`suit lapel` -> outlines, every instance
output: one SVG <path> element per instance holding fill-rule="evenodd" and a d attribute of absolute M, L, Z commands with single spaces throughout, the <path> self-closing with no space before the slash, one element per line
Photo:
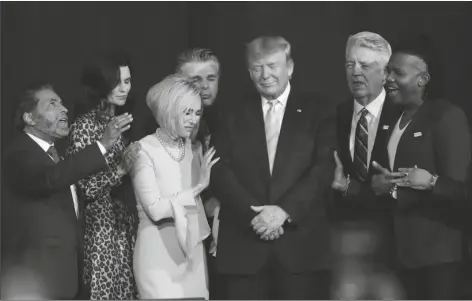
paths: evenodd
<path fill-rule="evenodd" d="M 300 99 L 295 96 L 292 92 L 288 98 L 283 118 L 277 146 L 276 155 L 274 159 L 272 178 L 273 181 L 285 173 L 277 171 L 285 171 L 285 167 L 290 164 L 291 155 L 294 153 L 292 148 L 296 147 L 295 142 L 295 138 L 300 128 L 300 124 L 303 119 L 302 117 L 303 111 L 300 105 Z"/>
<path fill-rule="evenodd" d="M 343 163 L 347 168 L 346 172 L 351 173 L 352 157 L 350 151 L 350 136 L 354 104 L 352 99 L 340 107 L 340 110 L 338 118 L 339 134 L 340 136 L 338 140 L 339 146 L 339 150 L 338 148 L 340 158 Z"/>
<path fill-rule="evenodd" d="M 374 145 L 372 150 L 370 166 L 372 166 L 372 161 L 377 161 L 381 165 L 388 164 L 382 167 L 389 169 L 388 158 L 387 145 L 393 129 L 400 115 L 400 112 L 396 106 L 386 97 L 383 107 L 380 113 L 380 117 L 379 121 Z M 370 172 L 372 173 L 374 169 L 370 168 Z"/>
<path fill-rule="evenodd" d="M 424 132 L 424 125 L 428 122 L 428 118 L 430 109 L 428 102 L 424 102 L 423 104 L 414 115 L 409 125 L 408 125 L 398 143 L 397 150 L 395 157 L 394 166 L 394 170 L 396 170 L 400 167 L 407 167 L 405 166 L 398 166 L 397 162 L 403 162 L 402 158 L 408 155 L 408 151 L 411 140 L 415 138 L 413 133 L 420 132 Z"/>
<path fill-rule="evenodd" d="M 288 173 L 294 159 L 296 160 L 297 152 L 295 151 L 299 146 L 297 144 L 297 139 L 298 133 L 302 130 L 302 126 L 305 121 L 305 113 L 302 106 L 302 102 L 300 97 L 297 97 L 293 89 L 289 96 L 285 110 L 278 141 L 276 155 L 274 159 L 274 163 L 272 175 L 270 183 L 270 200 L 273 201 L 277 200 L 287 189 L 292 183 L 286 179 L 292 177 Z M 305 147 L 303 145 L 299 147 Z"/>
<path fill-rule="evenodd" d="M 248 102 L 246 103 L 244 115 L 245 117 L 245 122 L 243 125 L 248 138 L 248 145 L 252 150 L 254 154 L 254 162 L 249 163 L 257 165 L 262 171 L 262 173 L 265 177 L 266 184 L 270 176 L 270 169 L 268 160 L 268 156 L 265 133 L 265 129 L 261 99 L 259 95 L 254 94 L 250 97 Z"/>

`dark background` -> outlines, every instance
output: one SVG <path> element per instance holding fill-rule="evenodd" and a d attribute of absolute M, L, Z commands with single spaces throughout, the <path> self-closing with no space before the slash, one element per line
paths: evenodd
<path fill-rule="evenodd" d="M 13 133 L 12 122 L 18 94 L 24 86 L 37 79 L 48 79 L 69 107 L 70 115 L 74 117 L 74 108 L 81 98 L 79 81 L 82 68 L 89 56 L 101 51 L 121 49 L 131 53 L 134 70 L 132 93 L 135 101 L 143 102 L 148 88 L 173 71 L 175 59 L 178 53 L 187 48 L 197 46 L 211 48 L 220 58 L 222 69 L 219 102 L 236 101 L 241 91 L 249 82 L 244 60 L 244 43 L 259 35 L 266 34 L 283 35 L 292 45 L 295 68 L 293 83 L 303 90 L 321 92 L 336 102 L 344 101 L 348 94 L 344 73 L 344 57 L 346 40 L 350 34 L 365 30 L 378 32 L 391 42 L 409 33 L 428 33 L 433 37 L 441 52 L 446 68 L 446 90 L 449 99 L 464 108 L 471 120 L 471 109 L 469 88 L 472 84 L 471 68 L 472 40 L 472 3 L 420 2 L 295 2 L 133 2 L 1 2 L 1 138 L 3 147 L 11 140 Z"/>
<path fill-rule="evenodd" d="M 90 56 L 102 51 L 123 49 L 132 55 L 133 72 L 132 97 L 142 105 L 148 88 L 173 71 L 176 56 L 185 49 L 198 46 L 213 49 L 223 66 L 218 102 L 236 102 L 249 81 L 244 58 L 244 43 L 257 36 L 271 34 L 284 36 L 292 45 L 292 52 L 295 62 L 295 71 L 292 83 L 302 90 L 319 92 L 331 98 L 334 103 L 346 100 L 349 95 L 344 73 L 345 44 L 349 35 L 365 30 L 379 33 L 391 42 L 409 34 L 425 33 L 432 36 L 441 53 L 446 73 L 446 94 L 450 100 L 464 109 L 469 119 L 472 120 L 471 92 L 472 82 L 472 3 L 459 2 L 278 2 L 47 2 L 1 2 L 1 138 L 2 150 L 11 140 L 14 133 L 13 118 L 19 92 L 28 84 L 39 79 L 48 79 L 69 108 L 72 119 L 75 115 L 74 110 L 81 101 L 80 78 L 82 68 Z M 134 114 L 135 121 L 141 117 Z"/>

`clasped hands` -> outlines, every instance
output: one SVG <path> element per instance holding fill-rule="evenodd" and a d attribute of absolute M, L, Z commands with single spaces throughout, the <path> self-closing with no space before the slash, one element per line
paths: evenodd
<path fill-rule="evenodd" d="M 251 222 L 251 226 L 257 235 L 259 235 L 262 240 L 274 240 L 279 238 L 284 234 L 283 225 L 288 216 L 286 212 L 278 206 L 274 205 L 268 205 L 266 206 L 251 206 L 252 210 L 259 213 L 258 215 L 253 218 Z"/>

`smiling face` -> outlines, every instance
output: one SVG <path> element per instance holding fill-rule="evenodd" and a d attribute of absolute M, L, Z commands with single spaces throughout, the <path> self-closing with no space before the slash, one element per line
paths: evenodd
<path fill-rule="evenodd" d="M 293 61 L 289 61 L 287 62 L 285 53 L 282 51 L 277 51 L 273 53 L 264 55 L 260 58 L 252 61 L 249 64 L 249 70 L 250 76 L 256 88 L 261 95 L 270 100 L 279 97 L 284 91 L 288 84 L 290 78 L 293 72 L 294 66 Z"/>
<path fill-rule="evenodd" d="M 218 91 L 219 74 L 218 67 L 217 63 L 211 60 L 202 62 L 198 61 L 190 62 L 186 63 L 181 67 L 181 71 L 184 76 L 190 79 L 190 81 L 195 87 L 199 89 L 200 95 L 202 101 L 205 106 L 209 106 L 213 104 L 216 98 Z"/>
<path fill-rule="evenodd" d="M 129 92 L 131 88 L 131 77 L 130 70 L 128 66 L 124 66 L 119 68 L 120 76 L 119 81 L 117 85 L 109 94 L 107 98 L 108 102 L 113 105 L 120 106 L 125 105 Z"/>
<path fill-rule="evenodd" d="M 31 113 L 25 113 L 24 119 L 27 124 L 36 130 L 36 131 L 43 140 L 50 141 L 57 139 L 66 137 L 69 133 L 67 110 L 63 105 L 60 97 L 51 89 L 45 89 L 36 92 L 36 97 L 38 100 L 36 107 Z"/>
<path fill-rule="evenodd" d="M 423 60 L 417 56 L 404 53 L 396 53 L 392 55 L 387 67 L 388 73 L 386 88 L 387 94 L 394 103 L 401 105 L 408 105 L 421 98 L 425 87 L 429 80 L 429 75 L 427 72 L 427 67 Z"/>
<path fill-rule="evenodd" d="M 178 136 L 185 138 L 190 138 L 195 128 L 199 122 L 201 118 L 202 114 L 202 103 L 201 99 L 199 95 L 192 94 L 188 94 L 180 101 L 179 110 L 180 117 L 178 121 L 177 132 Z"/>
<path fill-rule="evenodd" d="M 381 93 L 386 77 L 385 70 L 380 62 L 380 54 L 377 52 L 365 47 L 359 46 L 352 46 L 346 55 L 346 62 L 345 66 L 348 85 L 352 94 L 356 100 L 364 102 L 366 104 L 373 100 Z"/>

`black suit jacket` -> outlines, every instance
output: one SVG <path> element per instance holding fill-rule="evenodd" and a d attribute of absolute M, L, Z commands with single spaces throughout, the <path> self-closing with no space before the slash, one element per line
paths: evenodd
<path fill-rule="evenodd" d="M 211 179 L 212 189 L 221 204 L 217 262 L 219 272 L 229 274 L 253 274 L 260 270 L 266 262 L 271 251 L 289 271 L 295 272 L 328 268 L 330 264 L 329 226 L 326 211 L 326 204 L 330 191 L 329 186 L 333 178 L 334 163 L 332 155 L 335 143 L 334 120 L 327 119 L 331 114 L 331 105 L 315 95 L 298 93 L 296 88 L 292 86 L 285 111 L 277 148 L 272 177 L 270 174 L 262 109 L 261 96 L 255 92 L 223 113 L 214 141 L 217 152 L 215 157 L 220 157 L 220 161 L 213 167 Z M 256 215 L 249 206 L 278 205 L 290 215 L 292 222 L 284 226 L 285 233 L 277 240 L 268 242 L 261 240 L 250 227 L 250 222 Z"/>
<path fill-rule="evenodd" d="M 4 187 L 7 191 L 2 200 L 2 230 L 2 267 L 4 271 L 13 266 L 20 266 L 36 273 L 41 279 L 41 283 L 48 298 L 72 298 L 77 294 L 79 273 L 78 266 L 79 254 L 81 250 L 82 230 L 75 213 L 70 186 L 82 178 L 97 172 L 106 166 L 106 162 L 96 143 L 73 156 L 67 157 L 56 164 L 40 146 L 25 133 L 21 133 L 13 142 L 5 153 L 3 167 Z"/>
<path fill-rule="evenodd" d="M 380 113 L 380 118 L 376 134 L 375 142 L 371 154 L 369 168 L 369 177 L 365 182 L 361 182 L 356 179 L 353 162 L 349 148 L 352 119 L 354 108 L 354 102 L 352 98 L 347 101 L 340 104 L 337 108 L 337 149 L 338 155 L 343 165 L 346 176 L 349 175 L 351 180 L 347 194 L 344 196 L 339 192 L 335 191 L 335 201 L 334 216 L 341 221 L 386 221 L 390 213 L 391 204 L 387 202 L 379 202 L 371 188 L 371 176 L 378 172 L 371 166 L 373 161 L 379 161 L 383 154 L 385 145 L 389 135 L 388 129 L 393 120 L 396 120 L 400 114 L 400 110 L 386 97 L 383 107 Z"/>
<path fill-rule="evenodd" d="M 403 167 L 412 167 L 416 165 L 420 168 L 427 170 L 431 173 L 446 177 L 438 181 L 438 187 L 431 192 L 402 188 L 398 188 L 398 199 L 394 213 L 395 223 L 395 234 L 399 263 L 408 268 L 412 268 L 461 260 L 462 254 L 462 230 L 465 223 L 461 210 L 464 198 L 456 198 L 458 194 L 450 193 L 450 197 L 443 197 L 453 184 L 446 178 L 464 183 L 468 176 L 468 170 L 471 158 L 470 147 L 470 134 L 466 116 L 460 108 L 442 99 L 425 101 L 416 113 L 401 137 L 397 148 L 393 170 Z M 383 151 L 382 164 L 388 166 L 387 140 Z M 391 132 L 398 120 L 394 120 L 389 128 Z"/>

